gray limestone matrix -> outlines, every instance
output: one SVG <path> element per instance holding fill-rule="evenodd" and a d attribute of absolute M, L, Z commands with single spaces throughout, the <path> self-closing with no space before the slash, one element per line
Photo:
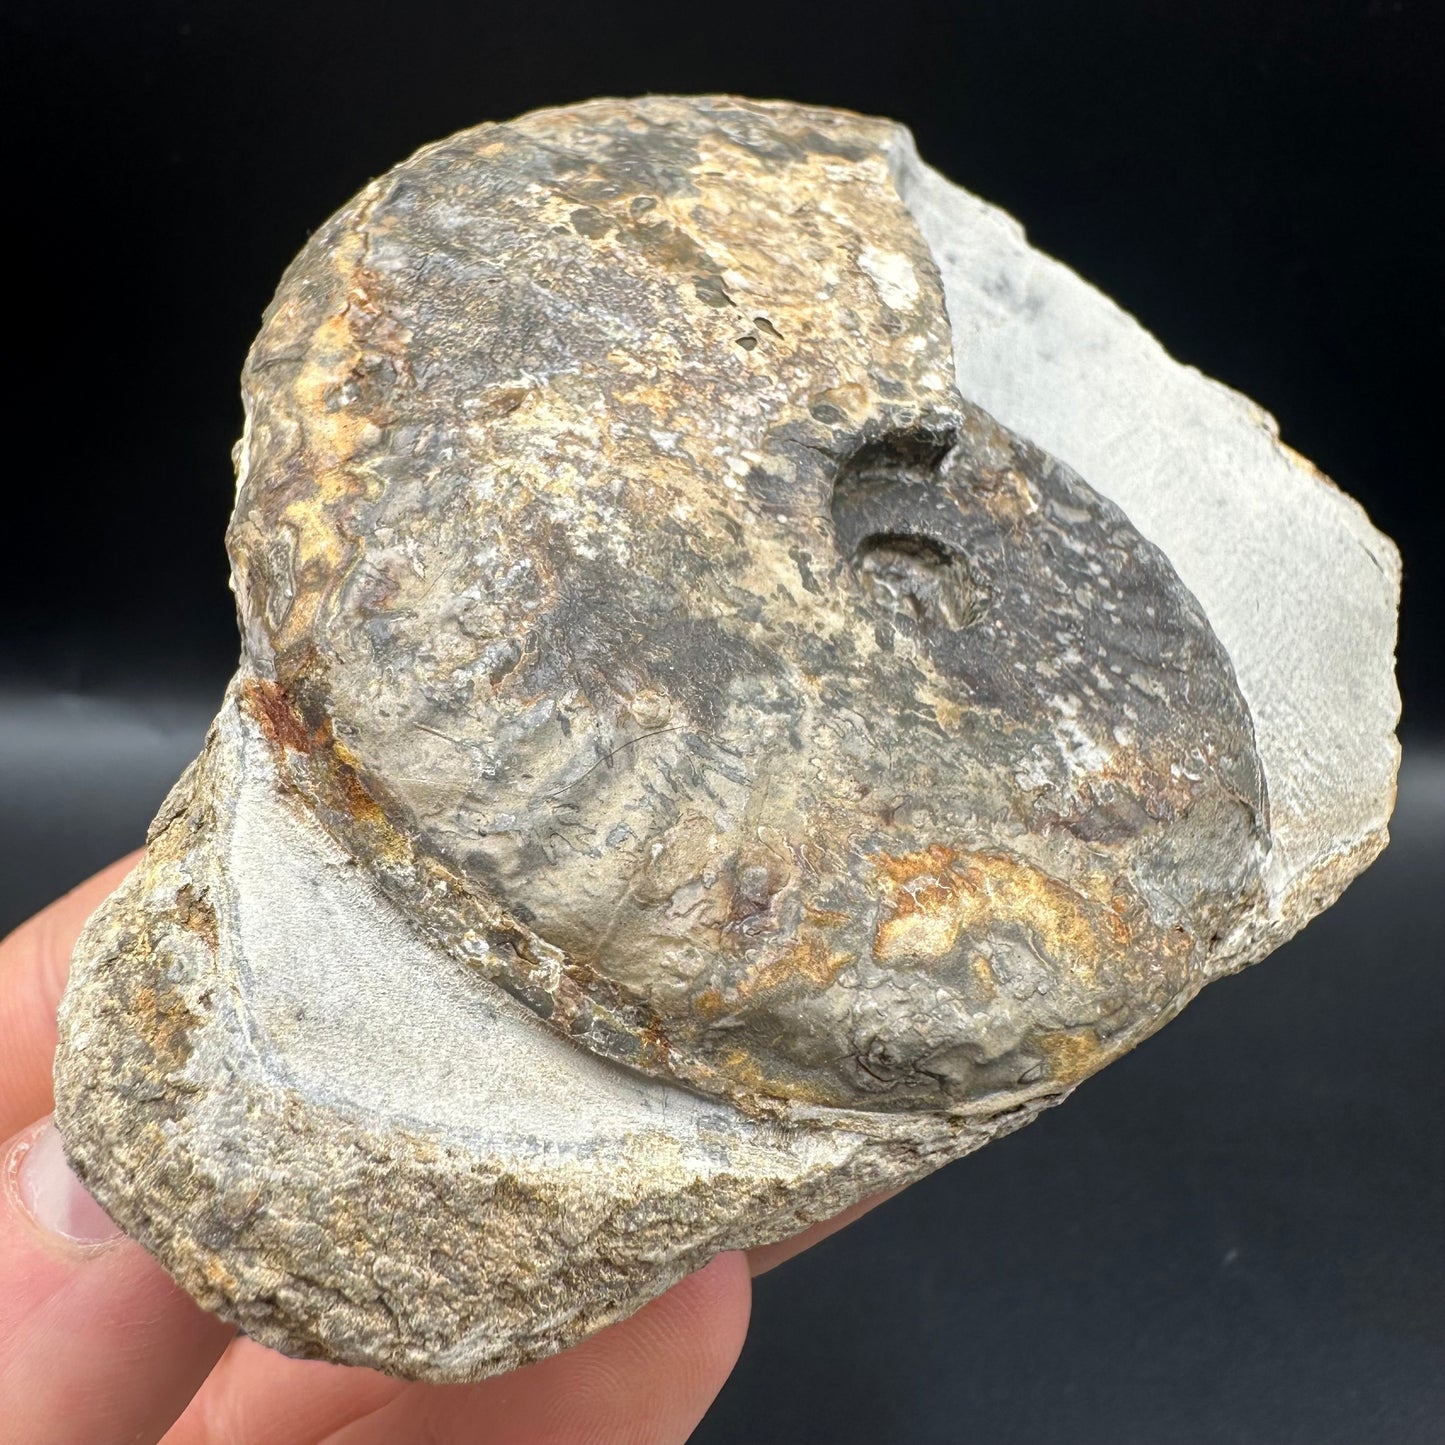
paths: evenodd
<path fill-rule="evenodd" d="M 1383 845 L 1394 780 L 1396 554 L 1359 509 L 1283 445 L 1253 405 L 1173 361 L 1109 301 L 1027 245 L 1016 224 L 923 166 L 902 127 L 842 112 L 724 98 L 652 98 L 543 111 L 433 144 L 371 185 L 315 235 L 284 277 L 248 360 L 231 552 L 245 652 L 208 742 L 153 824 L 145 860 L 86 929 L 62 1010 L 57 1113 L 72 1162 L 106 1207 L 203 1303 L 274 1347 L 436 1380 L 470 1380 L 541 1357 L 628 1313 L 720 1250 L 769 1242 L 1014 1130 L 1175 1015 L 1207 982 L 1261 957 L 1329 903 Z"/>

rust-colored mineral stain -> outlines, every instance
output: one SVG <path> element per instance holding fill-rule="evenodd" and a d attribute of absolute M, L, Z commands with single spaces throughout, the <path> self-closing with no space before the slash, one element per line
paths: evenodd
<path fill-rule="evenodd" d="M 720 989 L 714 986 L 709 986 L 698 993 L 694 1002 L 695 1012 L 704 1018 L 715 1018 L 723 1013 L 725 1005 L 724 997 Z"/>
<path fill-rule="evenodd" d="M 199 1021 L 174 989 L 141 985 L 132 995 L 131 1012 L 139 1033 L 148 1040 L 159 1071 L 164 1074 L 173 1074 L 183 1067 L 191 1053 L 191 1032 Z"/>
<path fill-rule="evenodd" d="M 745 1112 L 754 1114 L 762 1112 L 758 1107 L 758 1102 L 777 1096 L 781 1081 L 775 1074 L 759 1066 L 755 1057 L 742 1048 L 727 1050 L 721 1057 L 718 1077 L 740 1084 L 744 1091 L 737 1103 Z M 837 1103 L 831 1089 L 819 1086 L 806 1077 L 787 1079 L 788 1098 L 797 1103 L 821 1107 L 833 1106 Z"/>
<path fill-rule="evenodd" d="M 830 948 L 828 940 L 818 929 L 810 928 L 801 932 L 795 944 L 750 970 L 736 986 L 736 998 L 742 1001 L 769 994 L 791 982 L 804 982 L 817 990 L 832 985 L 844 967 L 854 959 L 855 954 Z"/>
<path fill-rule="evenodd" d="M 295 752 L 311 752 L 312 738 L 305 724 L 296 711 L 285 689 L 270 680 L 252 677 L 243 682 L 242 695 L 248 711 L 272 745 Z"/>
<path fill-rule="evenodd" d="M 639 1029 L 639 1066 L 666 1070 L 670 1065 L 672 1046 L 658 1024 L 652 1023 Z"/>
<path fill-rule="evenodd" d="M 242 699 L 246 709 L 269 742 L 289 764 L 294 776 L 303 772 L 318 799 L 345 816 L 363 830 L 378 861 L 412 860 L 412 849 L 361 777 L 357 757 L 335 735 L 326 716 L 314 730 L 308 727 L 289 691 L 272 680 L 252 677 L 242 685 Z"/>
<path fill-rule="evenodd" d="M 1052 1081 L 1062 1084 L 1074 1084 L 1096 1072 L 1106 1060 L 1109 1051 L 1097 1032 L 1089 1027 L 1040 1034 L 1038 1042 L 1049 1064 L 1049 1076 Z"/>
<path fill-rule="evenodd" d="M 215 912 L 204 892 L 198 890 L 188 882 L 176 891 L 175 900 L 182 926 L 202 939 L 210 948 L 215 949 L 218 943 L 218 923 Z"/>
<path fill-rule="evenodd" d="M 989 960 L 983 954 L 975 954 L 970 961 L 970 968 L 978 984 L 983 998 L 990 1002 L 997 998 L 999 990 L 997 980 Z"/>
<path fill-rule="evenodd" d="M 340 740 L 332 739 L 330 748 L 338 791 L 348 813 L 359 822 L 390 830 L 391 826 L 386 813 L 360 777 L 358 759 Z"/>
<path fill-rule="evenodd" d="M 292 473 L 293 480 L 279 501 L 277 520 L 295 540 L 293 571 L 299 586 L 277 638 L 278 650 L 309 639 L 319 620 L 318 610 L 325 594 L 324 582 L 341 564 L 347 546 L 335 527 L 336 511 L 349 505 L 357 493 L 369 490 L 358 459 L 377 445 L 390 418 L 387 408 L 368 395 L 362 383 L 370 365 L 383 359 L 405 374 L 407 333 L 384 310 L 384 282 L 363 263 L 367 244 L 357 228 L 344 232 L 330 260 L 340 304 L 308 334 L 296 339 L 305 345 L 305 358 L 294 381 L 295 411 L 308 464 Z M 281 341 L 288 326 L 304 325 L 304 313 L 283 308 L 272 320 Z"/>
<path fill-rule="evenodd" d="M 218 1257 L 214 1255 L 207 1255 L 203 1264 L 202 1270 L 206 1283 L 221 1296 L 228 1299 L 234 1298 L 239 1288 L 239 1283 L 235 1275 L 225 1268 Z"/>
<path fill-rule="evenodd" d="M 1080 893 L 1017 858 L 1003 853 L 960 852 L 939 843 L 924 850 L 896 855 L 882 852 L 872 855 L 890 911 L 874 932 L 874 953 L 879 960 L 897 964 L 942 959 L 953 953 L 964 935 L 1012 924 L 1032 933 L 1046 954 L 1073 971 L 1092 976 L 1105 959 L 1130 947 L 1130 927 L 1111 908 Z"/>

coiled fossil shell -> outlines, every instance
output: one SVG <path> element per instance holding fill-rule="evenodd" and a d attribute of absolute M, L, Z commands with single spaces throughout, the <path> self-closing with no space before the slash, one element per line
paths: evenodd
<path fill-rule="evenodd" d="M 635 1309 L 717 1252 L 775 1241 L 878 1190 L 902 1185 L 1022 1125 L 1176 1012 L 1207 981 L 1262 957 L 1332 900 L 1384 845 L 1397 757 L 1392 655 L 1399 558 L 1355 505 L 1282 445 L 1263 412 L 1175 361 L 1103 296 L 1027 245 L 1016 223 L 924 167 L 902 127 L 841 112 L 728 98 L 649 98 L 544 111 L 432 145 L 371 185 L 313 237 L 284 278 L 248 362 L 231 553 L 245 651 L 204 748 L 159 811 L 141 864 L 86 927 L 61 1010 L 55 1110 L 71 1162 L 103 1204 L 199 1300 L 269 1346 L 430 1380 L 469 1381 L 545 1356 Z"/>
<path fill-rule="evenodd" d="M 1084 481 L 959 397 L 939 271 L 890 175 L 891 125 L 806 108 L 662 100 L 593 103 L 468 132 L 426 150 L 369 188 L 312 239 L 283 282 L 245 372 L 250 421 L 231 545 L 249 654 L 261 673 L 250 694 L 302 796 L 423 929 L 587 1049 L 758 1109 L 780 1100 L 881 1110 L 935 1109 L 1078 1080 L 1175 1010 L 1199 986 L 1211 948 L 1258 896 L 1266 802 L 1248 714 L 1226 654 L 1168 561 Z"/>

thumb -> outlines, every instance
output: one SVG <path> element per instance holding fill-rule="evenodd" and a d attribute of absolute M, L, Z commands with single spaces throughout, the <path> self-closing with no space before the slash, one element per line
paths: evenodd
<path fill-rule="evenodd" d="M 10 1438 L 47 1445 L 102 1445 L 159 1440 L 197 1390 L 234 1331 L 202 1312 L 139 1246 L 124 1237 L 70 1171 L 54 1124 L 48 1119 L 20 1133 L 0 1151 L 0 1417 Z"/>

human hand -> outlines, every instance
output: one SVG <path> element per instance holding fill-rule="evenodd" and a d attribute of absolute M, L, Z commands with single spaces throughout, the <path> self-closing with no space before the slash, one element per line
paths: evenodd
<path fill-rule="evenodd" d="M 749 1317 L 751 1277 L 779 1264 L 872 1207 L 875 1198 L 777 1245 L 721 1255 L 633 1316 L 536 1365 L 474 1385 L 433 1386 L 397 1380 L 368 1370 L 287 1358 L 252 1342 L 197 1307 L 140 1246 L 123 1237 L 66 1166 L 58 1135 L 49 1120 L 56 1014 L 74 942 L 86 919 L 137 860 L 135 854 L 104 870 L 28 921 L 0 944 L 0 1137 L 10 1140 L 0 1148 L 0 1418 L 7 1438 L 29 1445 L 97 1445 L 164 1440 L 170 1445 L 439 1445 L 465 1441 L 470 1445 L 658 1445 L 685 1440 L 725 1381 L 741 1349 Z"/>

